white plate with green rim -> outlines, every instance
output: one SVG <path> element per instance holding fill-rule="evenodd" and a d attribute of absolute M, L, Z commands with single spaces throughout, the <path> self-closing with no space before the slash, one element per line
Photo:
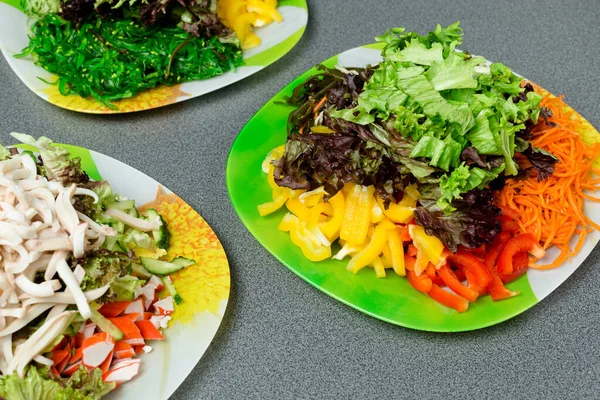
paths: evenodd
<path fill-rule="evenodd" d="M 91 98 L 85 99 L 77 95 L 61 96 L 56 85 L 49 85 L 38 78 L 51 82 L 55 80 L 55 76 L 40 67 L 35 65 L 31 56 L 20 59 L 13 58 L 15 54 L 19 54 L 29 43 L 28 37 L 30 20 L 22 11 L 19 0 L 0 0 L 0 49 L 9 65 L 26 86 L 43 99 L 57 106 L 78 112 L 102 114 L 107 113 L 122 113 L 146 110 L 172 104 L 200 96 L 224 87 L 247 77 L 263 69 L 281 58 L 291 50 L 302 37 L 308 22 L 308 9 L 306 0 L 279 0 L 277 9 L 284 19 L 279 23 L 275 22 L 254 31 L 261 38 L 261 44 L 257 47 L 243 52 L 244 65 L 234 70 L 213 78 L 201 81 L 194 81 L 172 86 L 159 87 L 145 91 L 131 98 L 114 102 L 119 110 L 112 110 Z"/>

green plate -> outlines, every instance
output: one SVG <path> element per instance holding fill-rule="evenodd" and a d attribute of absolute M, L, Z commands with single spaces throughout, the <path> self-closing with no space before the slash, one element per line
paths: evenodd
<path fill-rule="evenodd" d="M 365 268 L 354 275 L 346 270 L 347 261 L 327 260 L 316 263 L 306 259 L 299 248 L 293 245 L 288 234 L 278 230 L 277 226 L 287 211 L 284 207 L 277 212 L 266 217 L 260 217 L 257 210 L 258 205 L 272 200 L 272 192 L 260 165 L 270 150 L 285 143 L 287 118 L 293 108 L 282 104 L 296 86 L 318 72 L 315 67 L 294 80 L 268 102 L 245 126 L 232 146 L 227 165 L 227 184 L 232 204 L 244 224 L 260 243 L 290 270 L 315 287 L 342 302 L 364 313 L 388 322 L 410 328 L 429 331 L 452 332 L 478 329 L 499 323 L 517 315 L 531 307 L 553 290 L 569 276 L 592 250 L 599 238 L 593 237 L 579 255 L 582 260 L 577 260 L 560 275 L 550 279 L 538 278 L 535 270 L 507 286 L 512 290 L 521 292 L 518 296 L 494 303 L 489 296 L 485 296 L 470 304 L 468 312 L 460 313 L 443 306 L 411 287 L 406 279 L 389 272 L 386 278 L 377 278 L 371 268 Z M 380 45 L 375 44 L 349 50 L 322 63 L 331 68 L 337 64 L 347 67 L 358 67 L 379 62 Z M 531 279 L 542 282 L 536 285 L 530 285 Z"/>

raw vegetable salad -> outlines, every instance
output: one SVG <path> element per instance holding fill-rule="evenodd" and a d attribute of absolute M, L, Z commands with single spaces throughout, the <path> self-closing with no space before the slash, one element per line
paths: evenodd
<path fill-rule="evenodd" d="M 457 49 L 462 43 L 463 29 L 456 23 L 444 28 L 440 26 L 425 36 L 396 27 L 375 39 L 383 44 L 381 63 L 363 68 L 324 68 L 295 88 L 287 103 L 295 108 L 289 115 L 287 142 L 269 154 L 262 165 L 274 194 L 272 200 L 257 207 L 263 217 L 285 206 L 288 211 L 278 228 L 289 233 L 292 241 L 312 261 L 349 258 L 347 269 L 354 273 L 371 266 L 378 277 L 385 277 L 388 269 L 407 278 L 412 286 L 440 303 L 462 312 L 481 295 L 490 294 L 494 301 L 518 295 L 504 286 L 532 268 L 554 269 L 580 250 L 589 231 L 600 227 L 583 214 L 584 199 L 599 201 L 586 192 L 599 189 L 594 162 L 600 153 L 600 144 L 587 144 L 578 132 L 580 123 L 560 100 L 513 73 L 508 67 Z M 557 248 L 559 255 L 551 263 L 542 265 L 537 262 L 551 246 Z"/>
<path fill-rule="evenodd" d="M 282 19 L 276 8 L 277 0 L 178 0 L 127 1 L 123 0 L 23 0 L 23 7 L 34 20 L 29 45 L 16 58 L 34 55 L 36 64 L 57 76 L 55 83 L 62 95 L 78 95 L 85 98 L 90 96 L 108 108 L 117 109 L 113 101 L 131 97 L 144 90 L 163 85 L 172 85 L 215 77 L 243 65 L 242 50 L 258 46 L 261 41 L 251 30 Z"/>
<path fill-rule="evenodd" d="M 140 215 L 133 201 L 113 192 L 107 181 L 92 181 L 82 169 L 78 158 L 70 159 L 68 151 L 43 137 L 37 140 L 28 135 L 13 133 L 15 139 L 36 149 L 38 157 L 30 150 L 19 152 L 0 147 L 0 399 L 98 399 L 138 374 L 142 362 L 136 355 L 152 351 L 152 341 L 164 339 L 163 332 L 176 305 L 183 301 L 174 288 L 169 274 L 195 264 L 194 260 L 178 257 L 169 261 L 159 260 L 166 254 L 170 244 L 170 233 L 164 220 L 153 208 Z"/>

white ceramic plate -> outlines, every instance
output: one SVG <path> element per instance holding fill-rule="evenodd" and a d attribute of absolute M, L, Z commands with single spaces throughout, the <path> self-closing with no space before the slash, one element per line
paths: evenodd
<path fill-rule="evenodd" d="M 112 110 L 91 99 L 84 99 L 76 95 L 62 96 L 54 85 L 49 85 L 38 78 L 51 82 L 56 78 L 44 69 L 35 65 L 31 56 L 20 59 L 12 57 L 28 45 L 28 18 L 19 8 L 19 0 L 0 0 L 0 49 L 9 65 L 26 86 L 39 96 L 51 103 L 70 110 L 88 113 L 121 113 L 145 110 L 179 102 L 203 95 L 238 81 L 259 71 L 278 60 L 293 48 L 303 35 L 308 21 L 308 11 L 306 0 L 280 0 L 278 9 L 284 20 L 280 23 L 273 23 L 254 31 L 261 39 L 261 44 L 257 47 L 243 52 L 245 65 L 232 72 L 228 72 L 220 76 L 206 80 L 189 82 L 169 87 L 156 88 L 143 92 L 132 98 L 114 102 L 120 110 Z"/>

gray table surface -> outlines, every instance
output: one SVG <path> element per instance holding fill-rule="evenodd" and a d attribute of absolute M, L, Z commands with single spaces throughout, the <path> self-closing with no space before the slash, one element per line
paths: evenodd
<path fill-rule="evenodd" d="M 234 139 L 249 118 L 289 81 L 313 65 L 339 52 L 370 42 L 388 27 L 402 26 L 425 34 L 438 23 L 448 24 L 460 19 L 466 34 L 464 49 L 502 62 L 551 91 L 566 94 L 566 100 L 595 126 L 600 127 L 598 84 L 600 73 L 600 12 L 596 0 L 572 2 L 564 0 L 515 2 L 462 0 L 414 1 L 309 0 L 309 26 L 300 43 L 279 62 L 243 81 L 206 96 L 156 110 L 119 116 L 94 116 L 65 111 L 42 100 L 25 87 L 4 61 L 0 61 L 0 140 L 10 144 L 10 130 L 48 136 L 58 141 L 84 146 L 122 160 L 171 188 L 202 214 L 220 237 L 230 260 L 232 279 L 230 302 L 220 330 L 204 357 L 174 395 L 173 399 L 230 398 L 600 398 L 600 346 L 598 342 L 600 322 L 600 274 L 598 249 L 560 288 L 533 309 L 502 324 L 479 331 L 457 334 L 434 334 L 405 329 L 371 318 L 342 304 L 304 283 L 272 257 L 245 229 L 230 204 L 225 183 L 226 158 Z"/>

